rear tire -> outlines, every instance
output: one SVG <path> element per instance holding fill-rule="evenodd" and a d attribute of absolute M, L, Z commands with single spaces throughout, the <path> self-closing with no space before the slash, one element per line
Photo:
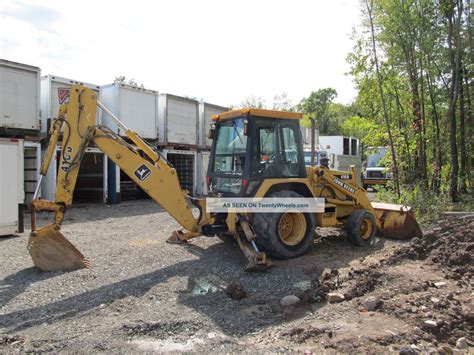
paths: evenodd
<path fill-rule="evenodd" d="M 359 246 L 366 247 L 370 246 L 374 243 L 375 239 L 376 229 L 376 223 L 375 218 L 372 213 L 362 209 L 360 210 L 356 210 L 350 215 L 346 225 L 347 235 L 348 239 L 350 243 Z"/>
<path fill-rule="evenodd" d="M 255 213 L 253 222 L 252 224 L 257 236 L 256 243 L 261 248 L 270 256 L 276 258 L 285 259 L 298 257 L 306 253 L 313 244 L 313 239 L 316 223 L 314 213 Z M 293 191 L 279 191 L 271 194 L 267 197 L 281 198 L 283 201 L 288 198 L 300 198 L 304 197 Z"/>

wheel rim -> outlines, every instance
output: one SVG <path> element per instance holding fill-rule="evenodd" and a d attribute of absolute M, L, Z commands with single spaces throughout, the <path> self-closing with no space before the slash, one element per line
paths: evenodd
<path fill-rule="evenodd" d="M 373 230 L 373 226 L 372 222 L 370 218 L 367 217 L 362 219 L 359 229 L 360 235 L 363 240 L 369 240 L 372 235 Z"/>
<path fill-rule="evenodd" d="M 283 243 L 287 245 L 292 246 L 299 244 L 304 238 L 306 230 L 306 219 L 302 213 L 284 213 L 280 218 L 278 225 L 278 230 L 280 239 Z"/>

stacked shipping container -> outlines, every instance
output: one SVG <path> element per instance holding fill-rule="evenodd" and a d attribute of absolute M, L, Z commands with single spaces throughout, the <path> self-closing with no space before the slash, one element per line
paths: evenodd
<path fill-rule="evenodd" d="M 33 66 L 0 59 L 0 138 L 0 197 L 0 235 L 4 235 L 23 231 L 23 206 L 30 201 L 38 179 L 39 146 L 38 139 L 40 128 L 40 109 L 39 105 L 40 85 L 40 69 Z"/>
<path fill-rule="evenodd" d="M 41 150 L 40 139 L 48 137 L 51 124 L 58 114 L 60 105 L 68 101 L 70 87 L 75 84 L 85 85 L 95 91 L 102 102 L 128 126 L 151 144 L 157 147 L 176 169 L 183 187 L 191 194 L 207 195 L 206 176 L 210 147 L 212 143 L 207 137 L 212 117 L 228 109 L 224 107 L 170 94 L 160 94 L 154 91 L 118 83 L 102 86 L 52 75 L 47 75 L 41 78 L 39 68 L 0 59 L 0 135 L 23 139 L 27 137 L 37 137 L 33 140 L 22 143 L 23 150 L 21 169 L 23 171 L 22 192 L 25 196 L 21 203 L 30 203 L 38 180 L 41 161 Z M 118 203 L 122 198 L 131 199 L 143 197 L 144 193 L 101 152 L 91 144 L 86 151 L 78 177 L 74 201 Z M 57 165 L 61 156 L 61 143 L 59 143 L 47 175 L 44 179 L 41 193 L 43 198 L 55 200 Z M 105 114 L 98 110 L 97 122 L 108 126 L 122 137 L 124 133 Z"/>

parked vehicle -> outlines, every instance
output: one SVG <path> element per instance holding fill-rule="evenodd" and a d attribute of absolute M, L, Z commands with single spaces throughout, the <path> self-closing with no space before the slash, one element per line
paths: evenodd
<path fill-rule="evenodd" d="M 367 158 L 367 166 L 365 169 L 363 176 L 363 185 L 366 189 L 370 187 L 374 188 L 375 186 L 386 185 L 388 181 L 393 180 L 393 175 L 390 169 L 386 168 L 383 162 L 383 160 L 386 155 L 389 149 L 385 147 L 369 148 L 368 149 L 370 153 Z"/>

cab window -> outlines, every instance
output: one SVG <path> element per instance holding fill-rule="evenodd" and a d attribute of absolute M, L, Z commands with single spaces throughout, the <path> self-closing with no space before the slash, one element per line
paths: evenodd
<path fill-rule="evenodd" d="M 281 171 L 283 176 L 288 177 L 295 177 L 299 175 L 299 159 L 297 137 L 296 135 L 300 133 L 297 126 L 286 126 L 281 128 L 281 137 L 280 141 L 281 149 L 281 159 L 282 167 Z"/>

